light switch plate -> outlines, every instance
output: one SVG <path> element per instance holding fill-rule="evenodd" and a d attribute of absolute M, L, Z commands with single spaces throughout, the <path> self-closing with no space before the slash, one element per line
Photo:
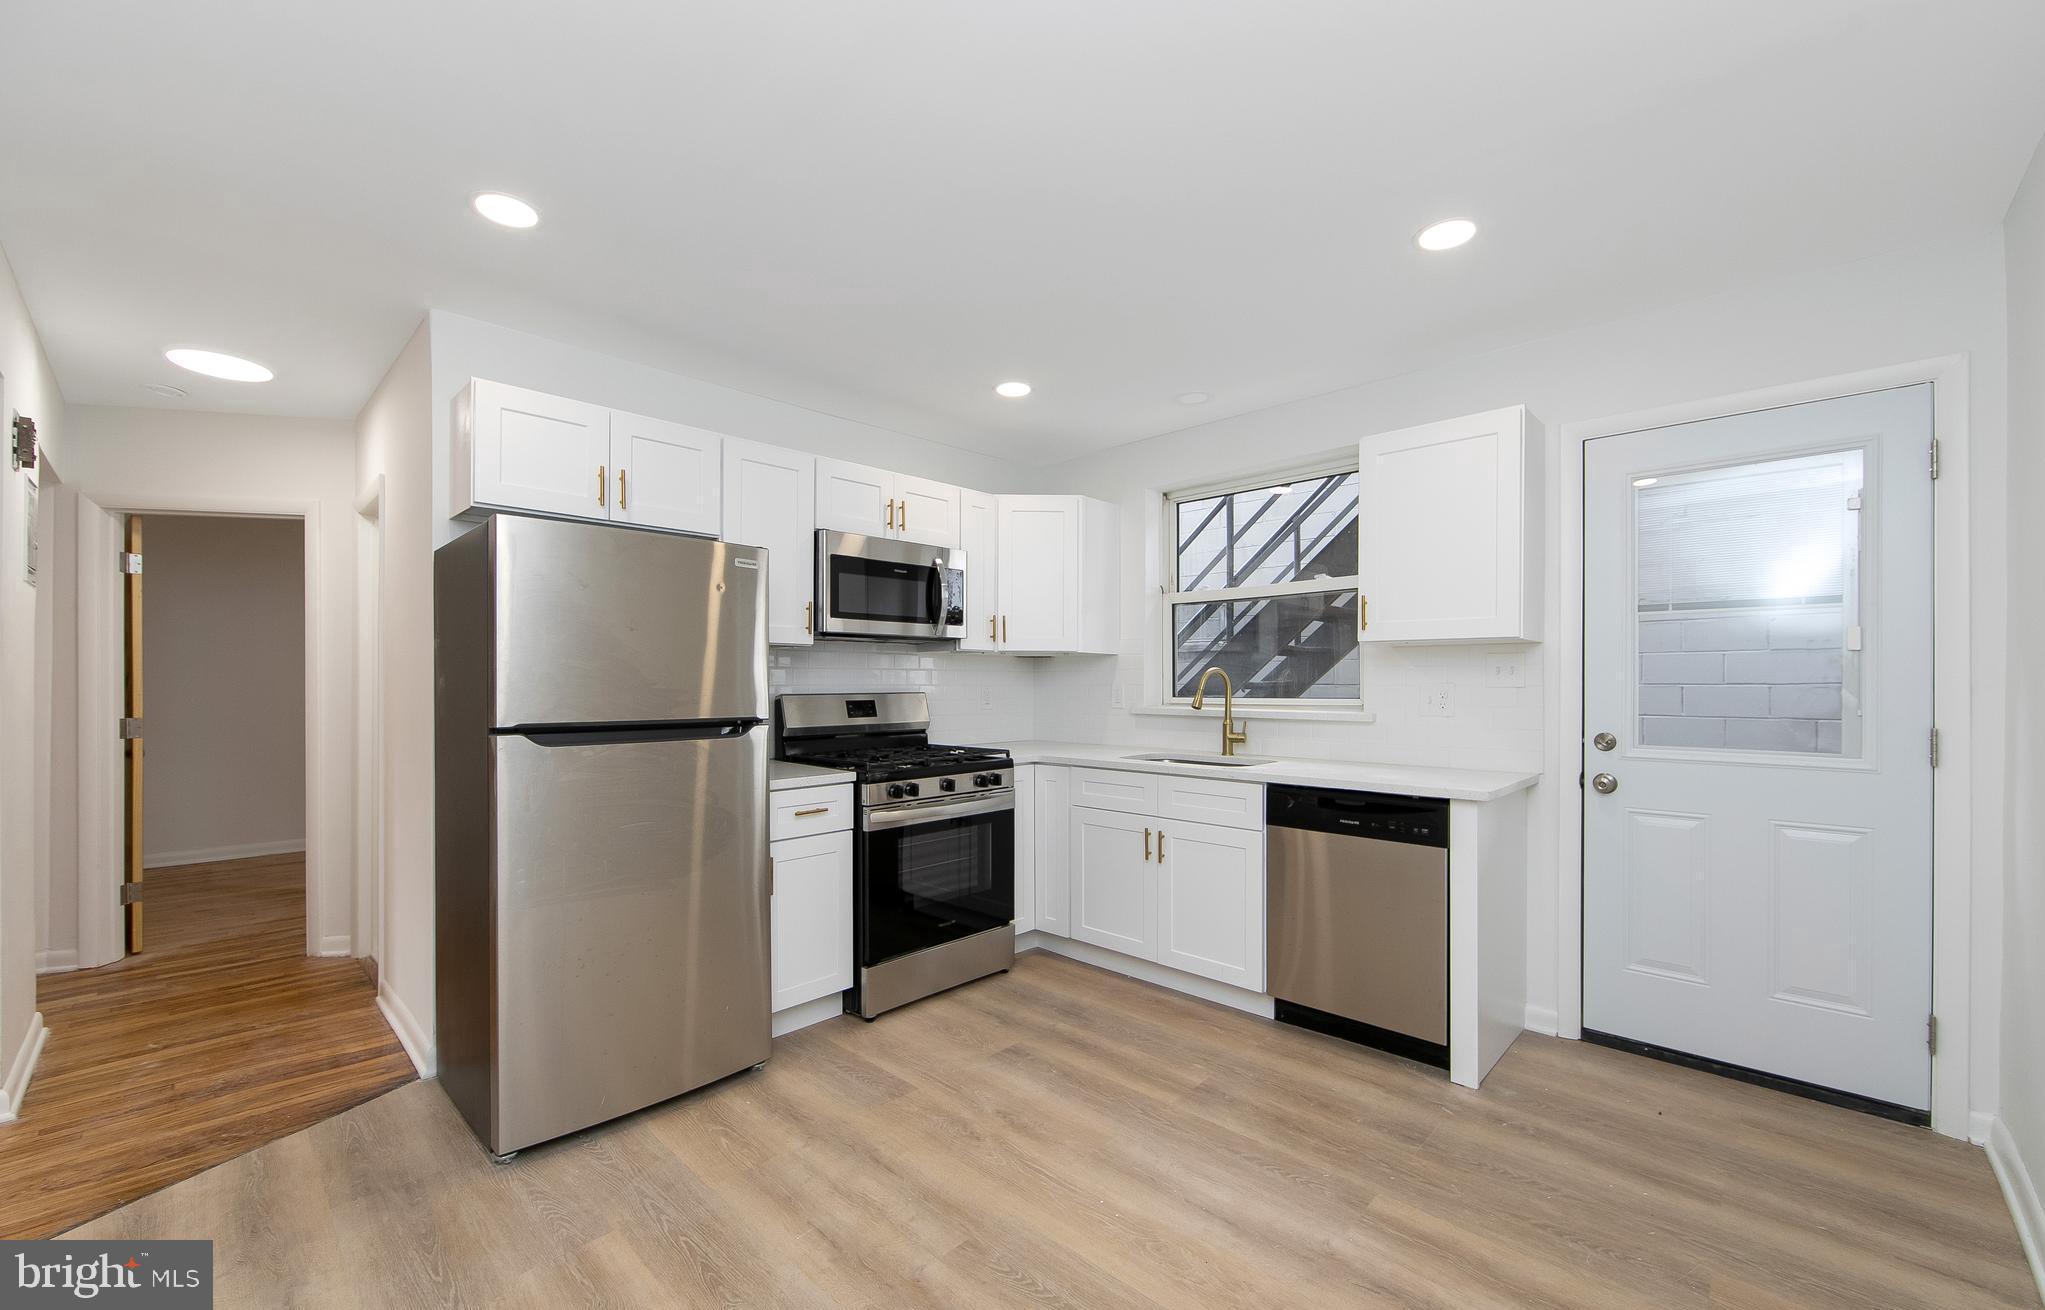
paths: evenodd
<path fill-rule="evenodd" d="M 1519 688 L 1525 686 L 1524 666 L 1521 652 L 1511 648 L 1490 649 L 1485 652 L 1486 670 L 1486 686 L 1494 688 Z"/>

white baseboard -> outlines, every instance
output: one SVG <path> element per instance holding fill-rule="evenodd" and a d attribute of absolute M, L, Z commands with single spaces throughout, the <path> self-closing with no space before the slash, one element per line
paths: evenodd
<path fill-rule="evenodd" d="M 146 854 L 144 858 L 144 869 L 151 869 L 304 852 L 307 842 L 301 837 L 288 840 Z"/>
<path fill-rule="evenodd" d="M 354 954 L 352 937 L 346 934 L 325 936 L 321 940 L 317 955 L 323 957 L 349 957 Z"/>
<path fill-rule="evenodd" d="M 36 957 L 36 971 L 38 975 L 75 971 L 79 967 L 77 950 L 73 948 L 39 950 Z"/>
<path fill-rule="evenodd" d="M 1031 930 L 1018 936 L 1015 947 L 1018 953 L 1032 949 L 1043 950 L 1172 990 L 1267 1018 L 1274 1015 L 1274 999 L 1269 996 L 1071 939 Z"/>
<path fill-rule="evenodd" d="M 436 1076 L 435 1049 L 425 1036 L 423 1027 L 398 995 L 386 986 L 380 986 L 377 1003 L 387 1022 L 412 1061 L 419 1076 L 424 1080 Z"/>
<path fill-rule="evenodd" d="M 1986 1148 L 1993 1169 L 2010 1209 L 2028 1262 L 2041 1297 L 2045 1300 L 2045 1211 L 2032 1176 L 2004 1122 L 1997 1117 L 1991 1121 Z"/>
<path fill-rule="evenodd" d="M 8 1066 L 4 1081 L 0 1081 L 0 1124 L 15 1120 L 28 1088 L 30 1079 L 49 1033 L 39 1011 L 32 1016 L 22 1043 Z"/>
<path fill-rule="evenodd" d="M 1559 1032 L 1558 1014 L 1552 1007 L 1540 1006 L 1530 1003 L 1526 1006 L 1523 1026 L 1527 1031 L 1549 1036 L 1557 1036 Z"/>
<path fill-rule="evenodd" d="M 772 1017 L 772 1035 L 777 1038 L 844 1014 L 842 993 L 834 993 L 775 1012 Z"/>

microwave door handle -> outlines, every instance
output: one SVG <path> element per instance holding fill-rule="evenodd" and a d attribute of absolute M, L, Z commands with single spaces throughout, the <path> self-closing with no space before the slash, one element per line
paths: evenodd
<path fill-rule="evenodd" d="M 929 608 L 929 620 L 934 629 L 941 633 L 944 627 L 945 588 L 944 581 L 944 561 L 940 558 L 933 558 L 930 579 L 927 589 L 927 596 Z"/>

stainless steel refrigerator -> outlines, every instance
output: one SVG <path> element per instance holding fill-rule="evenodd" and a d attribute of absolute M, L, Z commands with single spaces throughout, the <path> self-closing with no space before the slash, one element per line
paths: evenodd
<path fill-rule="evenodd" d="M 437 1043 L 442 1087 L 490 1152 L 501 1156 L 644 1107 L 765 1061 L 771 1048 L 768 907 L 765 551 L 627 528 L 500 515 L 435 553 Z"/>

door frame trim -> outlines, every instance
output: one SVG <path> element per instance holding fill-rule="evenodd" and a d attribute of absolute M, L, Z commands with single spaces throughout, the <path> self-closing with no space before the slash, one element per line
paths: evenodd
<path fill-rule="evenodd" d="M 1971 680 L 1969 359 L 1963 353 L 1562 425 L 1552 487 L 1560 513 L 1557 527 L 1559 620 L 1554 628 L 1558 685 L 1554 775 L 1563 789 L 1582 768 L 1584 732 L 1583 466 L 1588 441 L 1870 391 L 1933 383 L 1934 433 L 1941 450 L 1940 476 L 1934 484 L 1934 719 L 1941 736 L 1940 762 L 1933 774 L 1933 874 L 1932 995 L 1940 1038 L 1931 1060 L 1931 1126 L 1940 1134 L 1972 1138 L 1972 916 L 1976 879 L 1992 872 L 1973 869 L 1970 813 L 1973 698 Z M 1558 1036 L 1582 1038 L 1584 808 L 1579 784 L 1576 803 L 1558 806 L 1556 950 Z"/>
<path fill-rule="evenodd" d="M 110 515 L 181 516 L 294 520 L 301 522 L 303 588 L 306 845 L 305 850 L 305 951 L 308 956 L 347 956 L 352 948 L 351 935 L 322 936 L 322 889 L 329 875 L 326 865 L 340 844 L 322 821 L 320 806 L 328 784 L 319 766 L 326 743 L 321 728 L 321 641 L 326 631 L 319 618 L 324 599 L 319 588 L 320 502 L 296 498 L 224 497 L 132 492 L 118 489 L 89 495 L 81 488 L 79 493 Z M 110 887 L 118 902 L 118 869 L 94 870 L 83 862 L 87 839 L 104 840 L 102 834 L 84 832 L 87 819 L 81 804 L 80 914 L 104 913 L 105 890 Z M 87 789 L 86 770 L 98 758 L 86 737 L 91 725 L 80 711 L 81 796 Z M 83 949 L 94 931 L 104 931 L 104 925 L 81 922 L 81 968 L 122 959 L 122 953 L 88 962 Z M 87 634 L 81 630 L 80 705 L 95 694 L 104 695 L 106 688 L 89 686 L 84 661 Z M 88 561 L 81 556 L 81 615 L 89 595 L 83 570 Z M 352 789 L 352 777 L 342 781 Z"/>

